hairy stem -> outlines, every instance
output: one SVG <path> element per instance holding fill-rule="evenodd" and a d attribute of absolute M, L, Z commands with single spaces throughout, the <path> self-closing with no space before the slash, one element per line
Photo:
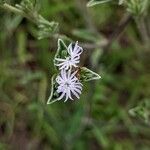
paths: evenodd
<path fill-rule="evenodd" d="M 16 14 L 20 15 L 29 19 L 29 17 L 21 10 L 20 10 L 17 8 L 13 6 L 6 3 L 5 3 L 1 5 L 0 6 L 1 8 L 7 11 L 12 12 Z"/>
<path fill-rule="evenodd" d="M 9 12 L 11 12 L 18 15 L 22 16 L 26 18 L 32 22 L 36 24 L 37 24 L 37 18 L 33 16 L 31 16 L 27 14 L 23 11 L 13 6 L 6 3 L 5 3 L 1 5 L 0 6 L 1 8 Z M 43 17 L 41 16 L 39 15 L 39 17 Z M 43 19 L 44 21 L 44 18 Z"/>
<path fill-rule="evenodd" d="M 149 42 L 148 30 L 147 30 L 144 18 L 142 17 L 137 19 L 136 18 L 136 23 L 140 34 L 143 42 L 146 44 Z"/>

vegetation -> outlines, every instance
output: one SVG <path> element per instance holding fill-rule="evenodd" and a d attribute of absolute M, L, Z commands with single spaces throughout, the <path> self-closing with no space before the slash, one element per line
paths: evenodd
<path fill-rule="evenodd" d="M 150 144 L 150 58 L 150 0 L 93 0 L 89 1 L 83 0 L 5 0 L 0 0 L 0 150 L 51 150 L 49 149 L 82 150 L 86 149 L 93 150 L 98 150 L 102 149 L 111 150 L 150 150 Z M 84 87 L 80 99 L 68 102 L 60 101 L 47 106 L 47 101 L 51 91 L 51 78 L 56 72 L 53 62 L 57 48 L 57 43 L 58 39 L 62 39 L 66 42 L 74 41 L 79 41 L 79 45 L 83 47 L 84 51 L 81 57 L 81 61 L 80 65 L 89 68 L 100 75 L 102 79 L 84 83 Z"/>

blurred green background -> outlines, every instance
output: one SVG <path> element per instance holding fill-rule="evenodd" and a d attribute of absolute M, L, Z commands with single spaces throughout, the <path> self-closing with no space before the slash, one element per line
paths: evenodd
<path fill-rule="evenodd" d="M 141 16 L 137 19 L 133 15 L 126 25 L 122 34 L 113 35 L 118 32 L 120 21 L 127 15 L 126 6 L 119 6 L 116 1 L 88 8 L 86 6 L 87 0 L 43 0 L 38 2 L 40 7 L 40 14 L 49 20 L 53 20 L 59 23 L 59 29 L 58 33 L 63 34 L 75 41 L 77 41 L 83 46 L 84 50 L 81 61 L 81 65 L 87 67 L 100 74 L 102 78 L 101 80 L 93 81 L 85 84 L 80 100 L 70 101 L 65 102 L 60 101 L 48 106 L 46 103 L 50 93 L 52 75 L 56 72 L 53 65 L 53 58 L 57 49 L 57 40 L 60 36 L 37 40 L 35 25 L 28 20 L 12 13 L 0 9 L 0 150 L 72 150 L 99 150 L 103 149 L 110 150 L 150 150 L 150 123 L 149 119 L 150 115 L 150 52 L 149 41 L 143 38 L 144 29 L 140 28 L 143 21 L 135 22 L 142 18 L 146 23 L 149 17 Z M 108 47 L 99 46 L 109 41 L 112 37 L 114 38 Z M 7 2 L 12 5 L 21 2 L 18 0 L 8 0 Z M 148 22 L 147 29 L 150 28 Z"/>

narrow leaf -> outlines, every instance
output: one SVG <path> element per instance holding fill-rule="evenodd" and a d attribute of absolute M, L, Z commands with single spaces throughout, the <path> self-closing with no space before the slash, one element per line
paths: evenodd
<path fill-rule="evenodd" d="M 92 0 L 87 3 L 87 7 L 91 7 L 97 5 L 98 4 L 102 4 L 110 1 L 112 0 Z"/>

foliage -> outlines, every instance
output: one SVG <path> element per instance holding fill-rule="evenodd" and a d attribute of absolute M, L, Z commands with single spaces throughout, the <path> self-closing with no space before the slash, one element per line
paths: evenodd
<path fill-rule="evenodd" d="M 91 7 L 92 6 L 99 4 L 105 3 L 113 0 L 92 0 L 88 2 L 87 6 Z"/>
<path fill-rule="evenodd" d="M 22 4 L 16 4 L 16 7 L 14 7 L 8 4 L 4 1 L 1 5 L 2 8 L 7 10 L 10 11 L 11 11 L 24 17 L 25 17 L 31 21 L 36 24 L 39 29 L 38 30 L 38 34 L 37 32 L 38 39 L 42 39 L 48 37 L 49 37 L 53 34 L 57 32 L 58 24 L 59 23 L 53 22 L 55 21 L 50 22 L 43 17 L 39 14 L 39 9 L 40 7 L 38 1 L 34 0 L 36 1 L 27 0 L 23 0 L 21 3 Z"/>
<path fill-rule="evenodd" d="M 19 150 L 23 148 L 26 149 L 53 149 L 78 150 L 91 149 L 134 150 L 146 150 L 150 149 L 150 122 L 149 118 L 150 84 L 150 53 L 149 48 L 150 30 L 149 25 L 150 13 L 149 2 L 137 0 L 111 1 L 96 7 L 87 8 L 85 0 L 53 0 L 51 1 L 47 0 L 37 1 L 36 5 L 27 6 L 24 2 L 20 3 L 20 0 L 14 0 L 2 2 L 1 0 L 0 15 L 0 114 L 0 149 L 4 150 L 11 149 Z M 79 41 L 84 50 L 80 65 L 91 69 L 101 75 L 101 80 L 86 82 L 80 100 L 55 103 L 51 105 L 46 104 L 51 88 L 51 77 L 57 72 L 53 65 L 53 61 L 57 48 L 57 40 L 61 38 L 67 45 L 72 41 Z M 59 24 L 59 32 L 51 32 L 51 25 L 44 20 L 40 21 L 38 15 L 42 16 Z M 41 40 L 37 40 L 39 31 L 42 32 Z M 7 7 L 8 5 L 13 7 L 13 10 Z M 43 25 L 39 28 L 38 24 Z"/>
<path fill-rule="evenodd" d="M 136 116 L 141 118 L 147 123 L 149 123 L 150 115 L 150 110 L 149 112 L 150 108 L 150 103 L 149 99 L 143 101 L 139 104 L 138 105 L 138 106 L 134 108 L 132 108 L 129 112 L 131 115 L 135 117 Z"/>

